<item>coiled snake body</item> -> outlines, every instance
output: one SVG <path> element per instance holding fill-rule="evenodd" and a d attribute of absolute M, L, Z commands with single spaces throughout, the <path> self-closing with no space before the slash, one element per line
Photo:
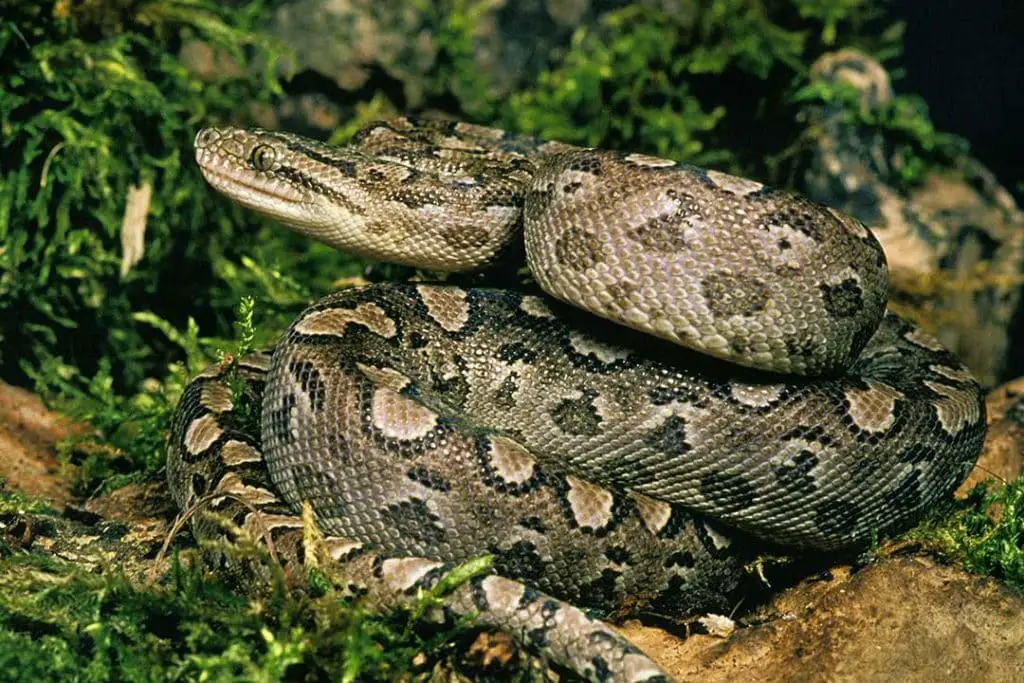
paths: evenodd
<path fill-rule="evenodd" d="M 167 474 L 176 501 L 185 508 L 208 494 L 245 525 L 260 523 L 301 547 L 301 504 L 311 503 L 331 557 L 343 567 L 351 589 L 385 604 L 401 604 L 420 587 L 434 585 L 454 563 L 485 553 L 495 556 L 494 572 L 467 583 L 451 596 L 448 609 L 502 628 L 584 676 L 599 680 L 647 680 L 663 676 L 655 665 L 608 627 L 573 606 L 685 613 L 727 609 L 744 561 L 756 543 L 835 551 L 908 526 L 964 479 L 977 457 L 985 430 L 981 390 L 965 368 L 930 336 L 884 310 L 887 291 L 885 256 L 866 228 L 842 214 L 750 181 L 650 157 L 574 148 L 465 124 L 400 119 L 368 126 L 345 148 L 275 132 L 206 128 L 196 139 L 196 158 L 211 185 L 234 199 L 327 243 L 365 256 L 449 271 L 486 268 L 524 246 L 532 274 L 549 296 L 433 284 L 375 285 L 328 295 L 301 314 L 272 353 L 243 358 L 237 371 L 262 406 L 261 435 L 246 428 L 219 366 L 202 373 L 187 389 L 172 427 Z M 193 526 L 198 536 L 219 533 L 199 520 Z"/>

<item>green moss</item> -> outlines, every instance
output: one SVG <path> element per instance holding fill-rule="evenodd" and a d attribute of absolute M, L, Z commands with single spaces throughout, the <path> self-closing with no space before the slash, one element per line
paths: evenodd
<path fill-rule="evenodd" d="M 200 337 L 197 325 L 191 318 L 185 331 L 181 331 L 151 313 L 140 313 L 135 317 L 155 327 L 184 352 L 186 361 L 169 365 L 163 380 L 149 379 L 136 392 L 124 393 L 115 389 L 110 363 L 102 358 L 97 373 L 87 378 L 76 368 L 49 356 L 38 368 L 28 370 L 41 392 L 50 397 L 51 403 L 75 421 L 89 424 L 94 430 L 75 434 L 59 442 L 58 450 L 75 492 L 82 496 L 93 495 L 115 489 L 128 483 L 156 478 L 162 471 L 166 456 L 166 436 L 176 404 L 189 378 L 214 361 L 237 359 L 259 347 L 269 346 L 282 330 L 271 323 L 258 331 L 254 324 L 256 306 L 253 297 L 244 297 L 239 304 L 236 324 L 238 341 Z"/>
<path fill-rule="evenodd" d="M 296 298 L 290 281 L 274 274 L 291 266 L 290 237 L 210 192 L 191 159 L 191 142 L 199 126 L 240 118 L 248 104 L 270 103 L 280 91 L 274 74 L 281 51 L 258 30 L 257 17 L 268 12 L 268 2 L 253 0 L 232 7 L 209 0 L 135 0 L 36 2 L 0 1 L 0 154 L 6 159 L 0 178 L 0 376 L 22 382 L 25 374 L 48 363 L 66 363 L 86 373 L 114 377 L 117 390 L 135 387 L 182 353 L 147 320 L 132 315 L 146 310 L 181 327 L 193 315 L 207 328 L 223 332 L 231 310 L 245 291 L 259 291 L 271 302 L 286 305 Z M 132 186 L 152 188 L 145 224 L 145 254 L 138 265 L 122 264 L 122 226 Z M 178 52 L 191 40 L 201 40 L 236 63 L 263 61 L 263 73 L 226 68 L 204 80 L 179 62 Z M 325 269 L 299 271 L 325 287 L 344 259 L 322 250 L 316 258 Z"/>
<path fill-rule="evenodd" d="M 927 523 L 908 534 L 908 539 L 973 573 L 995 577 L 1009 585 L 1024 590 L 1024 475 L 1012 482 L 997 486 L 982 484 L 973 489 L 966 500 L 947 516 Z"/>
<path fill-rule="evenodd" d="M 927 104 L 919 97 L 912 95 L 895 95 L 889 103 L 880 103 L 869 109 L 861 105 L 863 94 L 850 84 L 818 81 L 797 90 L 794 101 L 824 106 L 841 112 L 845 124 L 872 132 L 879 133 L 890 146 L 894 173 L 890 180 L 898 187 L 912 186 L 923 181 L 930 170 L 947 163 L 955 157 L 967 153 L 968 143 L 958 136 L 937 131 L 929 117 Z"/>
<path fill-rule="evenodd" d="M 594 27 L 577 29 L 565 51 L 531 86 L 514 95 L 496 118 L 507 127 L 570 142 L 652 152 L 665 157 L 755 174 L 764 168 L 760 155 L 771 153 L 796 113 L 797 100 L 784 100 L 781 94 L 808 79 L 808 67 L 824 47 L 857 46 L 879 55 L 895 53 L 900 35 L 898 26 L 875 39 L 872 29 L 882 21 L 881 4 L 875 0 L 764 2 L 760 0 L 718 0 L 708 3 L 686 2 L 671 6 L 640 3 L 603 13 Z M 749 135 L 753 125 L 762 135 Z"/>
<path fill-rule="evenodd" d="M 379 614 L 338 597 L 329 572 L 311 571 L 310 578 L 298 577 L 287 587 L 280 573 L 274 574 L 273 587 L 257 599 L 246 598 L 202 572 L 174 561 L 167 575 L 152 585 L 125 577 L 115 566 L 93 571 L 42 552 L 2 544 L 0 548 L 0 679 L 7 681 L 123 681 L 194 680 L 231 681 L 331 680 L 352 681 L 393 680 L 398 673 L 411 670 L 413 658 L 420 653 L 449 653 L 442 647 L 465 631 L 461 624 L 422 629 L 421 617 L 439 604 L 446 591 L 490 568 L 488 560 L 474 561 L 454 570 L 436 589 L 420 596 L 410 611 Z M 18 522 L 50 528 L 38 536 L 61 537 L 65 522 L 48 523 L 45 511 L 34 509 L 23 498 L 0 492 L 0 531 L 7 532 Z M 259 551 L 243 544 L 237 550 L 253 559 Z M 440 660 L 436 656 L 427 658 L 427 668 Z"/>

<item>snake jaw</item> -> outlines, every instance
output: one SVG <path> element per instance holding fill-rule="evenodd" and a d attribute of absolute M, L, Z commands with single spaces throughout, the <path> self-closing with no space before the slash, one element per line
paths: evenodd
<path fill-rule="evenodd" d="M 300 234 L 331 244 L 340 221 L 331 211 L 331 207 L 314 193 L 302 190 L 289 183 L 273 178 L 263 178 L 248 174 L 241 176 L 224 173 L 209 167 L 204 167 L 200 161 L 204 178 L 215 189 L 243 207 L 280 222 Z"/>

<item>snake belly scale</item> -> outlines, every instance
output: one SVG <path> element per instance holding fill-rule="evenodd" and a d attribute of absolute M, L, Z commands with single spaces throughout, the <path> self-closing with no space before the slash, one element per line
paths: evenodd
<path fill-rule="evenodd" d="M 647 156 L 581 149 L 461 123 L 399 119 L 370 125 L 343 148 L 267 130 L 205 129 L 196 138 L 196 158 L 211 185 L 232 198 L 319 240 L 364 256 L 448 271 L 484 269 L 524 246 L 532 274 L 547 295 L 436 284 L 380 284 L 336 292 L 304 311 L 272 352 L 247 357 L 234 370 L 262 408 L 258 428 L 244 424 L 226 384 L 227 368 L 216 366 L 196 377 L 182 398 L 169 438 L 168 478 L 176 502 L 186 508 L 208 494 L 243 525 L 263 524 L 301 561 L 301 505 L 309 503 L 353 594 L 396 606 L 438 581 L 454 563 L 491 553 L 495 570 L 456 590 L 447 609 L 503 629 L 557 662 L 592 680 L 653 680 L 665 676 L 652 661 L 579 607 L 686 614 L 729 609 L 746 562 L 759 544 L 828 551 L 852 548 L 910 525 L 965 478 L 980 451 L 985 419 L 980 388 L 963 365 L 921 329 L 884 311 L 888 285 L 884 255 L 868 230 L 851 218 L 759 183 Z M 198 517 L 192 528 L 200 538 L 221 533 Z"/>

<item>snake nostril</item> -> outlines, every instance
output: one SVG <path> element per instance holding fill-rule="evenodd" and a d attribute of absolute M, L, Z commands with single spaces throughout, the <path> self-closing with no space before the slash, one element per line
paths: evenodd
<path fill-rule="evenodd" d="M 196 135 L 194 142 L 194 146 L 198 149 L 213 144 L 217 137 L 216 131 L 212 128 L 202 128 Z"/>

